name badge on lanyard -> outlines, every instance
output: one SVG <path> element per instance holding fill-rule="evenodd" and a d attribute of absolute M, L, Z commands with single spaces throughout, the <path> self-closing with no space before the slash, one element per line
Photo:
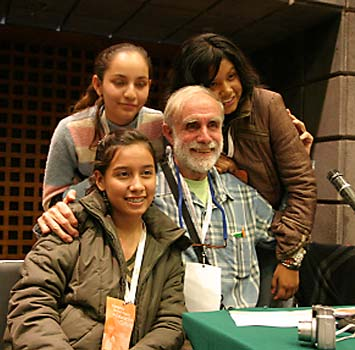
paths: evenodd
<path fill-rule="evenodd" d="M 221 299 L 221 268 L 212 265 L 188 262 L 186 262 L 185 267 L 184 290 L 185 301 L 186 307 L 189 312 L 216 311 L 220 309 Z"/>
<path fill-rule="evenodd" d="M 212 265 L 188 262 L 185 265 L 184 290 L 185 304 L 188 311 L 191 312 L 215 311 L 220 309 L 221 297 L 221 268 Z M 204 244 L 211 220 L 212 214 L 212 197 L 211 192 L 208 193 L 206 214 L 201 227 L 196 227 L 196 230 L 202 243 Z M 191 196 L 185 182 L 182 182 L 182 188 L 193 219 L 196 224 L 198 222 L 194 206 L 193 205 Z"/>
<path fill-rule="evenodd" d="M 103 338 L 101 350 L 128 350 L 129 348 L 131 336 L 133 330 L 135 319 L 136 306 L 135 305 L 135 297 L 138 284 L 138 280 L 143 257 L 146 238 L 146 231 L 144 227 L 137 250 L 130 288 L 127 283 L 124 300 L 122 300 L 108 296 L 106 300 L 106 313 Z"/>
<path fill-rule="evenodd" d="M 210 311 L 215 311 L 220 309 L 222 292 L 221 268 L 213 265 L 205 264 L 202 257 L 202 263 L 185 262 L 184 293 L 186 307 L 189 312 Z M 227 227 L 226 216 L 223 208 L 216 200 L 212 183 L 212 179 L 210 173 L 208 175 L 209 190 L 207 204 L 206 214 L 201 227 L 197 225 L 198 221 L 196 211 L 192 200 L 190 191 L 185 181 L 182 181 L 178 167 L 176 165 L 176 173 L 178 185 L 179 199 L 178 203 L 179 211 L 179 218 L 180 226 L 183 227 L 182 222 L 182 204 L 183 196 L 186 200 L 187 204 L 192 221 L 195 223 L 195 228 L 202 245 L 211 248 L 225 248 L 227 245 Z M 213 202 L 222 214 L 223 228 L 223 240 L 224 244 L 219 246 L 210 244 L 205 244 L 206 237 L 212 217 L 212 204 Z"/>

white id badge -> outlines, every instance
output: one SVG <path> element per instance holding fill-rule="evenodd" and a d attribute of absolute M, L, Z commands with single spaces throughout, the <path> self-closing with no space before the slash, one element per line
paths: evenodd
<path fill-rule="evenodd" d="M 218 267 L 206 264 L 186 262 L 185 267 L 184 292 L 186 307 L 189 312 L 216 311 L 220 309 L 221 297 L 221 269 Z"/>

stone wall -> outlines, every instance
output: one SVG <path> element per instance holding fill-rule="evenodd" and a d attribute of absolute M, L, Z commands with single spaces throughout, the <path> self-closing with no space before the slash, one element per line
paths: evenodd
<path fill-rule="evenodd" d="M 298 34 L 281 43 L 267 49 L 253 54 L 253 60 L 261 73 L 266 83 L 273 89 L 282 93 L 287 106 L 292 109 L 293 113 L 303 120 L 315 138 L 312 154 L 312 158 L 315 162 L 315 170 L 318 187 L 318 204 L 313 233 L 313 240 L 324 243 L 355 244 L 355 214 L 351 207 L 346 205 L 326 177 L 329 170 L 336 168 L 342 173 L 347 181 L 355 188 L 355 34 L 355 10 L 349 5 L 354 5 L 355 1 L 350 1 L 348 7 L 344 9 L 342 13 L 320 25 Z"/>

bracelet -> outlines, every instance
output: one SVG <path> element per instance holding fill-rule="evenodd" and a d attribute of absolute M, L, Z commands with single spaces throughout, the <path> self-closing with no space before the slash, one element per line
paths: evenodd
<path fill-rule="evenodd" d="M 281 263 L 281 264 L 288 269 L 298 271 L 300 268 L 300 264 L 297 263 L 295 259 L 291 258 L 280 261 L 282 262 Z"/>
<path fill-rule="evenodd" d="M 283 266 L 291 270 L 298 270 L 300 269 L 303 258 L 306 252 L 304 248 L 301 248 L 300 250 L 295 253 L 292 257 L 285 259 L 280 262 Z"/>

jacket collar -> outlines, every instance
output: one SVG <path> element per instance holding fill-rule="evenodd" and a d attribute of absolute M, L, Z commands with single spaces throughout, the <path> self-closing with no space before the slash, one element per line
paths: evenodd
<path fill-rule="evenodd" d="M 188 246 L 183 238 L 185 231 L 177 226 L 169 217 L 164 214 L 154 205 L 151 205 L 143 216 L 143 221 L 145 222 L 148 234 L 152 236 L 161 246 L 166 248 L 170 245 L 177 243 L 180 249 L 186 249 Z M 109 236 L 116 236 L 115 227 L 110 215 L 107 211 L 106 205 L 99 191 L 95 189 L 92 193 L 84 197 L 79 201 L 92 216 L 99 220 Z"/>
<path fill-rule="evenodd" d="M 247 117 L 250 117 L 252 109 L 252 97 L 250 96 L 246 98 L 240 107 L 238 114 L 238 115 L 234 118 L 239 119 Z"/>
<path fill-rule="evenodd" d="M 185 235 L 185 230 L 178 227 L 169 217 L 164 214 L 153 204 L 143 216 L 143 220 L 146 224 L 147 234 L 146 246 L 143 263 L 140 275 L 140 285 L 144 282 L 162 255 L 164 255 L 169 247 L 173 245 L 179 250 L 185 250 L 191 245 L 191 241 Z M 119 243 L 115 231 L 115 227 L 110 215 L 107 212 L 106 206 L 100 193 L 96 189 L 95 191 L 79 200 L 80 204 L 85 207 L 86 211 L 96 218 L 100 222 L 109 238 L 110 243 L 115 251 L 119 259 L 124 259 L 120 248 L 118 247 Z"/>

